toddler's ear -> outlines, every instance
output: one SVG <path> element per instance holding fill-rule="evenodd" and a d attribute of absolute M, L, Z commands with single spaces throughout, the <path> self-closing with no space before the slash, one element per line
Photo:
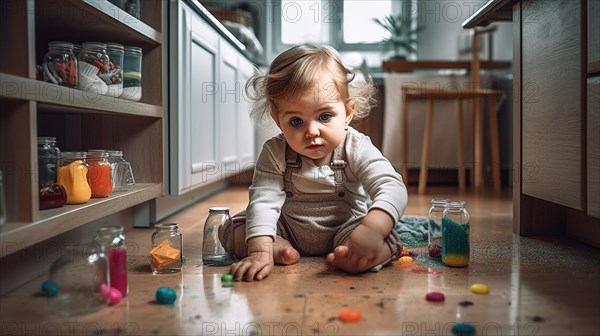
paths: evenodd
<path fill-rule="evenodd" d="M 351 99 L 350 99 L 345 103 L 346 117 L 346 123 L 349 124 L 353 117 L 355 110 L 356 106 L 355 102 Z"/>

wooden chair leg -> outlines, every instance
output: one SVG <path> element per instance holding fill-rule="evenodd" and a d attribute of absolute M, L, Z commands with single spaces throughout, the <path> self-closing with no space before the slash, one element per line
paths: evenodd
<path fill-rule="evenodd" d="M 483 143 L 484 139 L 483 135 L 482 118 L 481 110 L 480 97 L 474 96 L 473 101 L 474 124 L 473 126 L 475 138 L 474 139 L 474 185 L 475 189 L 481 189 L 484 187 L 483 170 Z"/>
<path fill-rule="evenodd" d="M 408 166 L 407 168 L 408 160 L 408 118 L 408 100 L 409 96 L 406 91 L 406 89 L 402 89 L 401 114 L 401 120 L 402 124 L 401 129 L 402 134 L 401 135 L 402 142 L 401 147 L 402 152 L 401 156 L 402 172 L 402 177 L 406 185 L 408 185 Z"/>
<path fill-rule="evenodd" d="M 433 113 L 433 101 L 432 97 L 427 97 L 427 108 L 423 141 L 421 161 L 421 166 L 419 182 L 418 187 L 418 193 L 422 194 L 426 190 L 428 175 L 428 161 L 430 146 L 431 133 Z"/>
<path fill-rule="evenodd" d="M 465 161 L 464 163 L 464 136 L 463 113 L 463 108 L 462 99 L 458 97 L 457 104 L 457 156 L 458 172 L 459 190 L 465 190 L 466 186 Z"/>
<path fill-rule="evenodd" d="M 488 102 L 489 100 L 489 126 L 490 136 L 492 175 L 492 179 L 493 187 L 494 191 L 499 191 L 501 188 L 500 163 L 499 142 L 499 136 L 497 119 L 496 102 L 496 96 L 490 96 Z"/>

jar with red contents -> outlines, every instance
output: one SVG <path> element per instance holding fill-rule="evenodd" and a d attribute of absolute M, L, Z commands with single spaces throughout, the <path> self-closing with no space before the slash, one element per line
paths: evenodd
<path fill-rule="evenodd" d="M 92 193 L 92 197 L 106 197 L 112 194 L 111 164 L 108 160 L 108 153 L 103 150 L 91 150 L 87 152 L 87 160 L 89 164 L 89 168 L 88 177 Z"/>

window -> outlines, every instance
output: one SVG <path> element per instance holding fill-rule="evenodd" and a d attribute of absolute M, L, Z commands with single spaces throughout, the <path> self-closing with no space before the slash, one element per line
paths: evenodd
<path fill-rule="evenodd" d="M 273 0 L 272 5 L 273 24 L 277 28 L 273 29 L 273 42 L 274 52 L 277 53 L 292 45 L 305 42 L 313 42 L 330 44 L 340 51 L 363 51 L 370 50 L 374 51 L 382 49 L 376 43 L 389 35 L 386 31 L 372 22 L 372 18 L 382 18 L 392 13 L 401 13 L 408 10 L 415 11 L 416 7 L 416 0 L 278 0 Z"/>

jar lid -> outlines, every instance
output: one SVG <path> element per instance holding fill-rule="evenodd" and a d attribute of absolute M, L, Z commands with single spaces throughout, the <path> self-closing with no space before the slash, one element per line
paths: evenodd
<path fill-rule="evenodd" d="M 86 152 L 61 152 L 61 157 L 68 158 L 86 158 L 87 155 Z"/>
<path fill-rule="evenodd" d="M 451 201 L 453 202 L 449 202 L 448 205 L 451 208 L 463 208 L 466 202 L 464 201 Z"/>
<path fill-rule="evenodd" d="M 62 48 L 73 49 L 74 45 L 74 44 L 69 42 L 63 41 L 52 41 L 48 43 L 48 47 L 51 48 Z"/>
<path fill-rule="evenodd" d="M 37 140 L 38 144 L 44 143 L 55 142 L 56 142 L 56 137 L 38 137 Z"/>
<path fill-rule="evenodd" d="M 432 199 L 431 202 L 432 205 L 444 205 L 449 203 L 450 202 L 446 199 Z"/>
<path fill-rule="evenodd" d="M 211 207 L 210 209 L 209 207 L 209 212 L 229 212 L 230 209 L 227 207 Z"/>
<path fill-rule="evenodd" d="M 125 46 L 124 49 L 125 52 L 128 53 L 132 53 L 141 55 L 142 53 L 142 48 L 134 46 Z"/>
<path fill-rule="evenodd" d="M 120 150 L 106 150 L 106 152 L 107 152 L 109 156 L 115 156 L 119 157 L 123 156 L 123 152 Z"/>
<path fill-rule="evenodd" d="M 105 226 L 97 229 L 97 233 L 120 233 L 124 231 L 124 227 L 122 226 Z"/>
<path fill-rule="evenodd" d="M 159 223 L 161 224 L 156 224 L 155 227 L 157 229 L 164 229 L 175 230 L 179 228 L 179 224 L 175 223 Z"/>
<path fill-rule="evenodd" d="M 107 152 L 103 150 L 89 150 L 87 153 L 87 157 L 94 158 L 106 158 L 109 156 Z"/>
<path fill-rule="evenodd" d="M 106 44 L 107 48 L 110 48 L 124 50 L 124 45 L 117 43 L 109 42 L 104 43 Z"/>
<path fill-rule="evenodd" d="M 105 43 L 97 42 L 85 42 L 82 44 L 82 48 L 84 49 L 93 48 L 97 48 L 106 49 L 106 45 Z"/>

